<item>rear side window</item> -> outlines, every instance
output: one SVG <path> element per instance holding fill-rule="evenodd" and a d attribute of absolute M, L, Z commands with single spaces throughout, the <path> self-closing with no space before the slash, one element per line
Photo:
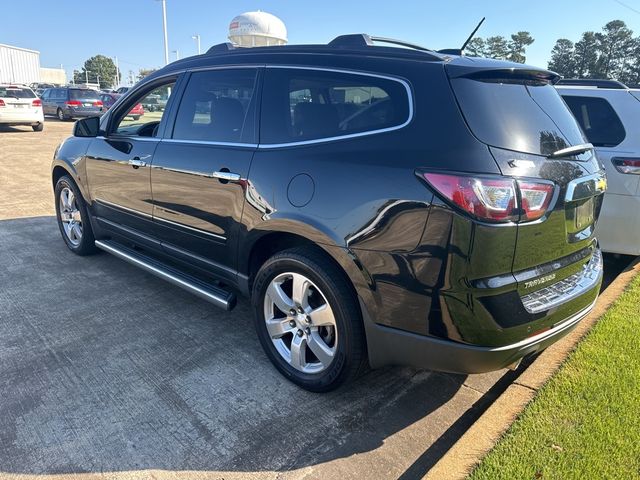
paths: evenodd
<path fill-rule="evenodd" d="M 245 125 L 255 88 L 257 70 L 249 68 L 241 69 L 217 70 L 192 73 L 179 106 L 172 138 L 182 140 L 206 141 L 236 143 L 242 142 L 244 128 L 253 129 Z"/>
<path fill-rule="evenodd" d="M 37 96 L 29 89 L 10 87 L 0 87 L 0 97 L 25 98 L 34 98 Z"/>
<path fill-rule="evenodd" d="M 410 98 L 405 84 L 393 79 L 364 75 L 329 71 L 286 68 L 266 68 L 263 98 L 260 142 L 264 144 L 280 144 L 323 139 L 355 134 L 369 133 L 404 125 L 410 120 L 411 112 Z"/>
<path fill-rule="evenodd" d="M 599 147 L 613 147 L 621 143 L 624 139 L 626 134 L 623 124 L 613 108 L 608 101 L 603 98 L 573 96 L 565 95 L 564 99 L 581 126 L 590 143 Z"/>
<path fill-rule="evenodd" d="M 463 114 L 471 130 L 480 141 L 492 146 L 531 154 L 548 155 L 568 146 L 586 143 L 575 119 L 553 86 L 544 82 L 524 79 L 490 79 L 454 78 L 451 83 Z"/>
<path fill-rule="evenodd" d="M 85 89 L 69 89 L 69 100 L 92 100 L 94 101 L 99 100 L 99 93 L 93 90 Z"/>

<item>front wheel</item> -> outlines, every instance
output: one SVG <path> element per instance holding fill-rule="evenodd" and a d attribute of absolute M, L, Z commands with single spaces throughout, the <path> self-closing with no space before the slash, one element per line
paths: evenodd
<path fill-rule="evenodd" d="M 82 256 L 91 254 L 96 252 L 95 239 L 88 216 L 88 212 L 85 203 L 77 186 L 69 176 L 64 175 L 57 182 L 55 188 L 56 210 L 57 222 L 63 238 L 68 248 L 74 253 Z"/>
<path fill-rule="evenodd" d="M 357 378 L 366 365 L 366 350 L 364 333 L 358 303 L 350 285 L 343 272 L 322 253 L 310 248 L 295 248 L 278 253 L 265 262 L 255 277 L 252 299 L 257 332 L 264 350 L 274 365 L 285 377 L 305 389 L 316 392 L 330 391 Z"/>
<path fill-rule="evenodd" d="M 32 126 L 33 131 L 38 132 L 39 132 L 43 131 L 44 127 L 44 123 L 39 123 L 37 124 Z"/>

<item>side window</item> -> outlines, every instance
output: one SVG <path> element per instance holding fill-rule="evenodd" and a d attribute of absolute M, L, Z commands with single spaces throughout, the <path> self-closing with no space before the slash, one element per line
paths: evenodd
<path fill-rule="evenodd" d="M 175 79 L 170 82 L 157 87 L 128 103 L 124 110 L 120 110 L 114 119 L 112 132 L 119 135 L 150 137 L 155 137 L 157 134 L 158 127 L 164 115 L 169 98 L 175 89 Z"/>
<path fill-rule="evenodd" d="M 410 119 L 410 99 L 405 85 L 400 81 L 372 76 L 347 73 L 298 69 L 267 68 L 265 77 L 261 126 L 261 143 L 270 144 L 287 143 L 341 136 L 374 131 L 402 125 Z"/>
<path fill-rule="evenodd" d="M 192 74 L 181 101 L 177 114 L 172 138 L 182 140 L 206 141 L 238 143 L 243 141 L 243 131 L 247 118 L 247 114 L 255 89 L 257 70 L 249 68 L 241 69 L 225 69 L 197 72 Z"/>
<path fill-rule="evenodd" d="M 598 147 L 613 147 L 621 143 L 624 139 L 626 135 L 624 127 L 620 119 L 613 108 L 608 101 L 603 98 L 564 95 L 563 98 L 567 104 L 583 130 L 589 142 Z"/>

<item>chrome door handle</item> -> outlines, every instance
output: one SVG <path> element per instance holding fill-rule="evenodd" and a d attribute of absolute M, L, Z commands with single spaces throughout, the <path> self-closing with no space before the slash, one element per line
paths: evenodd
<path fill-rule="evenodd" d="M 127 163 L 135 168 L 144 167 L 148 164 L 145 161 L 141 160 L 138 158 L 133 158 L 135 159 L 130 159 Z"/>
<path fill-rule="evenodd" d="M 212 177 L 217 179 L 222 180 L 233 182 L 237 182 L 241 179 L 241 175 L 236 173 L 225 171 L 216 171 L 212 173 Z"/>

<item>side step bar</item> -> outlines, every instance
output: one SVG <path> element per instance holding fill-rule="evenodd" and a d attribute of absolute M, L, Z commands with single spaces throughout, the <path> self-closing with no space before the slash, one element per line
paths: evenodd
<path fill-rule="evenodd" d="M 225 310 L 230 311 L 236 306 L 236 298 L 235 294 L 217 286 L 212 285 L 192 276 L 167 265 L 140 252 L 111 240 L 96 240 L 95 245 L 99 248 L 158 277 L 159 277 L 204 299 Z"/>

